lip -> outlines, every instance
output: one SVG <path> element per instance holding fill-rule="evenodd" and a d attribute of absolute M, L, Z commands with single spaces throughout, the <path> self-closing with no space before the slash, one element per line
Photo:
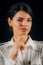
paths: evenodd
<path fill-rule="evenodd" d="M 27 31 L 29 29 L 25 28 L 21 28 L 22 31 Z"/>

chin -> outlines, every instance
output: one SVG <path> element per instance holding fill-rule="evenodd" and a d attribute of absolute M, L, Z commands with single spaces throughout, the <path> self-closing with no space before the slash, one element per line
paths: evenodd
<path fill-rule="evenodd" d="M 24 33 L 20 33 L 20 35 L 28 35 L 28 33 L 26 32 L 22 32 Z"/>

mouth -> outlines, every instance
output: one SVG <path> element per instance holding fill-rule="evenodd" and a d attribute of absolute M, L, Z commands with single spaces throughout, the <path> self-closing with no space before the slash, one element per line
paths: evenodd
<path fill-rule="evenodd" d="M 24 33 L 25 32 L 29 29 L 25 28 L 21 28 L 20 31 L 21 29 Z"/>

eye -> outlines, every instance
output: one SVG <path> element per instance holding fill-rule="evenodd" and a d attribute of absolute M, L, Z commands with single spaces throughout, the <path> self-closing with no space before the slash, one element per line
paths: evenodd
<path fill-rule="evenodd" d="M 29 19 L 28 21 L 27 19 L 27 22 L 31 22 L 33 21 Z"/>
<path fill-rule="evenodd" d="M 23 22 L 23 19 L 19 19 L 16 21 Z"/>

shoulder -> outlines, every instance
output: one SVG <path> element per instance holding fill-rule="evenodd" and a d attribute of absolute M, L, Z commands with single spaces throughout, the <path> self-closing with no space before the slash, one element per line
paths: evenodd
<path fill-rule="evenodd" d="M 11 40 L 6 42 L 0 43 L 0 48 L 6 46 L 8 46 L 11 42 Z"/>
<path fill-rule="evenodd" d="M 3 56 L 1 57 L 6 58 L 10 48 L 8 48 L 8 47 L 11 42 L 12 41 L 8 41 L 8 42 L 1 43 L 0 48 L 0 57 Z"/>
<path fill-rule="evenodd" d="M 35 44 L 39 47 L 43 48 L 43 41 L 41 41 L 33 40 Z"/>
<path fill-rule="evenodd" d="M 31 37 L 32 42 L 39 48 L 39 47 L 42 48 L 43 48 L 43 41 L 33 40 Z"/>
<path fill-rule="evenodd" d="M 4 46 L 8 46 L 9 45 L 13 42 L 13 38 L 12 38 L 6 42 L 0 43 L 0 47 Z"/>
<path fill-rule="evenodd" d="M 43 57 L 43 41 L 38 41 L 34 40 L 34 42 L 36 45 L 38 50 L 41 52 L 41 53 Z"/>
<path fill-rule="evenodd" d="M 0 43 L 0 53 L 4 54 L 9 48 L 7 47 L 10 45 L 11 41 L 7 41 L 9 42 Z"/>
<path fill-rule="evenodd" d="M 43 41 L 39 41 L 33 40 L 33 41 L 36 45 L 38 50 L 41 52 L 43 58 Z"/>

